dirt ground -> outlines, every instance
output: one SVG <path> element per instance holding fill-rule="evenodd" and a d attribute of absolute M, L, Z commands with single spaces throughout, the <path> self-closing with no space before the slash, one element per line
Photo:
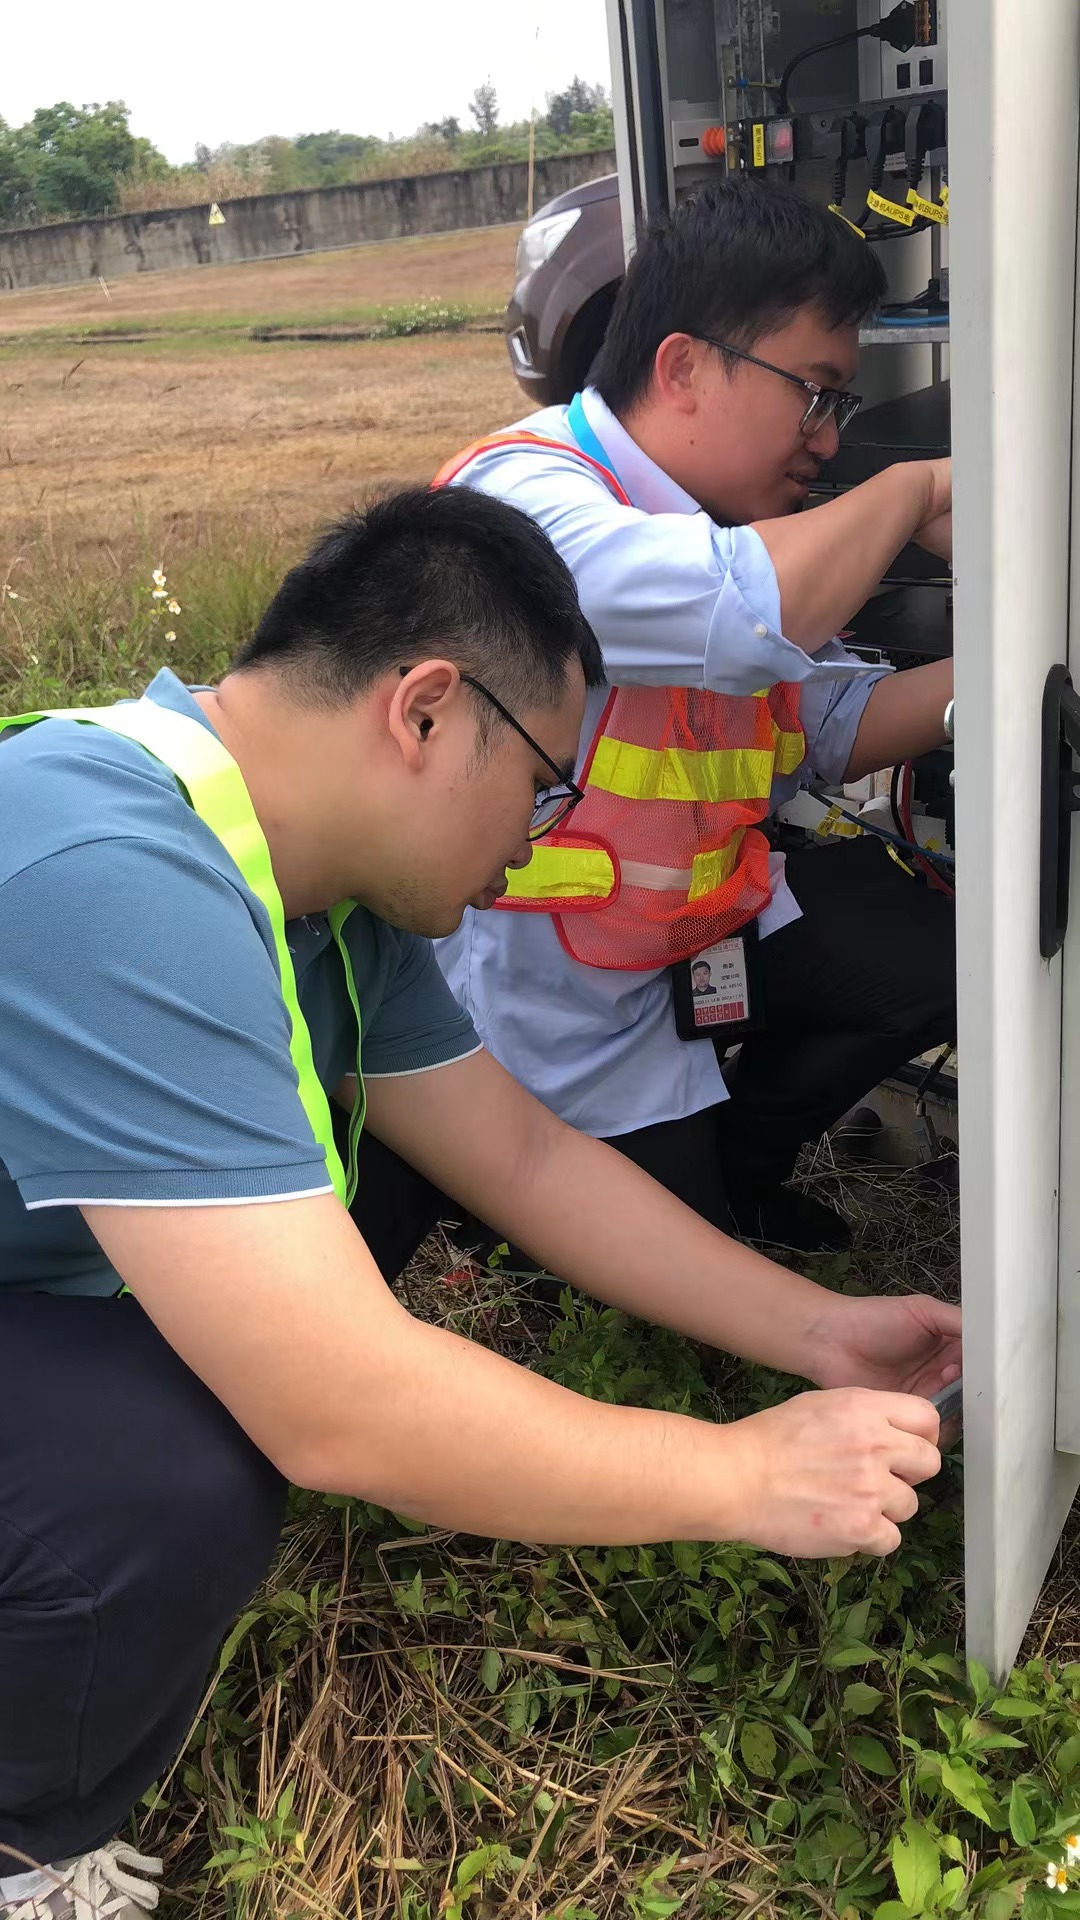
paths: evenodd
<path fill-rule="evenodd" d="M 103 550 L 116 560 L 148 538 L 175 546 L 210 520 L 228 525 L 258 522 L 301 533 L 377 487 L 428 480 L 443 459 L 472 439 L 529 411 L 513 379 L 499 333 L 452 333 L 373 342 L 260 344 L 236 333 L 173 333 L 144 344 L 81 342 L 42 330 L 99 324 L 100 289 L 80 289 L 0 298 L 0 337 L 20 340 L 0 349 L 0 576 L 20 553 L 43 539 L 83 558 Z M 180 316 L 248 312 L 270 319 L 319 316 L 354 305 L 388 304 L 426 294 L 503 306 L 512 281 L 514 234 L 500 229 L 240 268 L 210 268 L 139 278 L 116 293 L 109 318 L 148 321 L 168 330 Z"/>

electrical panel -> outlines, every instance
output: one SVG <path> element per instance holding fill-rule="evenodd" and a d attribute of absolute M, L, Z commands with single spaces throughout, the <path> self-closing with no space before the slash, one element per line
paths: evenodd
<path fill-rule="evenodd" d="M 620 176 L 635 183 L 634 230 L 719 173 L 757 173 L 791 179 L 808 198 L 828 201 L 875 238 L 946 222 L 939 191 L 947 153 L 947 80 L 944 0 L 730 0 L 611 0 L 613 50 L 620 55 L 624 86 L 616 87 L 617 133 L 621 122 Z"/>

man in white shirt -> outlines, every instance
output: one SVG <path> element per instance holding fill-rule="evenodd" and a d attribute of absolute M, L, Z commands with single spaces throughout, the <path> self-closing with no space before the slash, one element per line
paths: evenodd
<path fill-rule="evenodd" d="M 815 771 L 836 782 L 911 758 L 940 744 L 953 675 L 948 660 L 895 675 L 863 665 L 834 639 L 912 538 L 943 558 L 951 553 L 951 463 L 922 460 L 895 466 L 809 514 L 797 512 L 853 409 L 859 326 L 881 301 L 885 279 L 873 250 L 841 220 L 780 188 L 748 180 L 727 182 L 683 205 L 634 257 L 590 385 L 573 405 L 536 414 L 444 470 L 444 475 L 514 503 L 539 521 L 571 568 L 612 684 L 699 688 L 742 697 L 782 682 L 798 687 L 806 761 L 772 781 L 772 810 Z M 954 1036 L 955 976 L 952 901 L 907 877 L 879 844 L 860 839 L 770 858 L 768 903 L 757 921 L 763 1028 L 744 1039 L 731 1099 L 720 1070 L 724 1047 L 676 1033 L 671 970 L 628 971 L 572 958 L 547 911 L 472 913 L 440 950 L 440 964 L 491 1051 L 564 1120 L 619 1147 L 715 1223 L 803 1250 L 845 1245 L 846 1223 L 787 1184 L 798 1151 L 906 1059 Z M 578 770 L 598 729 L 606 693 L 589 695 Z"/>

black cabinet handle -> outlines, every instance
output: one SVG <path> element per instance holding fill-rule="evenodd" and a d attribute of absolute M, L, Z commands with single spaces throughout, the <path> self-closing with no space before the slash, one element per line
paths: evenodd
<path fill-rule="evenodd" d="M 1043 691 L 1042 727 L 1040 883 L 1040 953 L 1050 960 L 1062 947 L 1068 926 L 1069 908 L 1072 815 L 1080 809 L 1080 771 L 1074 765 L 1074 754 L 1080 755 L 1080 701 L 1067 667 L 1059 663 L 1050 668 Z"/>

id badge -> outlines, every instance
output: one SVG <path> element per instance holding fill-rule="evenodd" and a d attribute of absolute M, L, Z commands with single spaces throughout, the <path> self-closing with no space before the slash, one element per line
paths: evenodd
<path fill-rule="evenodd" d="M 684 1040 L 711 1040 L 723 1048 L 764 1027 L 756 923 L 752 922 L 735 935 L 708 948 L 691 960 L 680 962 L 671 969 L 677 1034 Z"/>

